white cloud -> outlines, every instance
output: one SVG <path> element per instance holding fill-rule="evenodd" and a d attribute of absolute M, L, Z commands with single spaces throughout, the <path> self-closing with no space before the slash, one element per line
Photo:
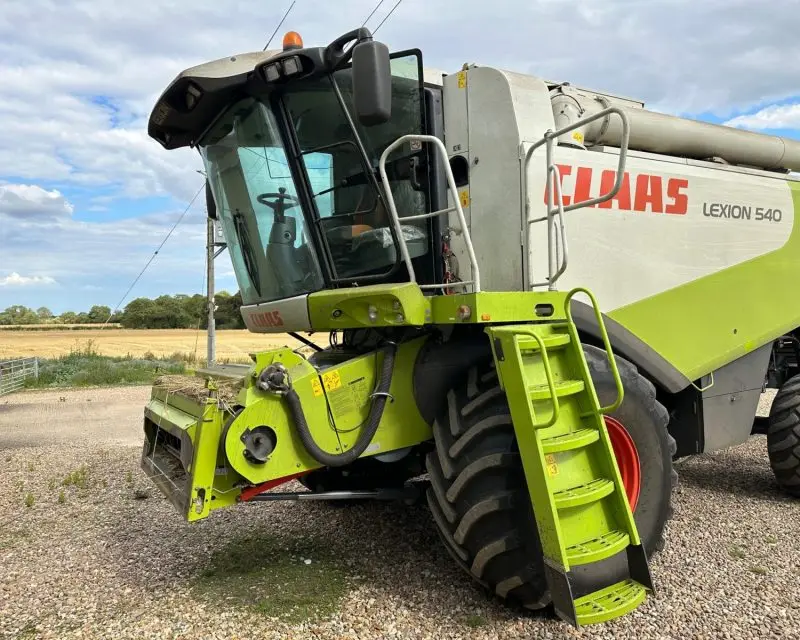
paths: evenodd
<path fill-rule="evenodd" d="M 61 309 L 84 310 L 95 303 L 114 305 L 156 250 L 182 211 L 173 211 L 102 223 L 76 220 L 63 212 L 72 212 L 73 206 L 60 194 L 49 192 L 34 185 L 0 184 L 0 195 L 14 195 L 12 215 L 2 216 L 7 197 L 0 197 L 0 266 L 13 272 L 0 280 L 0 309 L 13 304 L 27 304 L 35 307 L 44 304 Z M 195 223 L 202 218 L 202 205 L 196 201 L 130 295 L 135 297 L 143 291 L 152 296 L 154 287 L 176 292 L 200 290 L 203 268 L 205 231 L 203 226 Z M 26 286 L 57 283 L 61 286 L 46 297 L 20 297 Z"/>
<path fill-rule="evenodd" d="M 37 185 L 21 184 L 6 184 L 0 186 L 0 215 L 23 218 L 52 218 L 69 217 L 72 213 L 74 208 L 59 191 L 55 190 L 48 191 Z"/>
<path fill-rule="evenodd" d="M 52 284 L 56 284 L 56 282 L 52 277 L 46 276 L 23 276 L 13 271 L 10 275 L 4 277 L 0 277 L 0 286 L 31 286 Z"/>
<path fill-rule="evenodd" d="M 787 104 L 783 105 L 773 105 L 762 109 L 752 114 L 740 115 L 729 120 L 724 124 L 731 126 L 757 130 L 780 129 L 800 129 L 800 104 Z"/>
<path fill-rule="evenodd" d="M 41 182 L 58 181 L 87 186 L 116 185 L 121 193 L 135 197 L 169 194 L 185 202 L 191 195 L 199 159 L 193 150 L 166 152 L 146 135 L 146 122 L 156 98 L 178 72 L 190 65 L 244 51 L 260 49 L 285 8 L 246 0 L 197 0 L 189 11 L 165 0 L 141 4 L 91 0 L 64 3 L 51 0 L 30 0 L 5 4 L 0 20 L 0 86 L 4 87 L 0 101 L 0 166 L 17 180 Z M 792 14 L 793 0 L 771 0 L 770 11 L 754 11 L 750 0 L 653 0 L 649 2 L 578 0 L 508 1 L 499 5 L 471 0 L 440 0 L 434 12 L 424 0 L 404 0 L 378 34 L 394 49 L 421 47 L 427 65 L 454 71 L 466 61 L 493 65 L 642 98 L 658 109 L 685 112 L 731 112 L 785 97 L 797 89 L 792 66 L 780 61 L 796 59 L 800 51 L 791 22 L 779 17 Z M 355 0 L 343 6 L 300 0 L 281 29 L 299 29 L 306 43 L 323 45 L 362 22 L 374 6 L 374 0 Z M 376 26 L 394 3 L 384 3 L 369 24 Z M 565 47 L 564 33 L 576 34 L 581 43 Z M 37 24 L 37 29 L 20 29 L 19 24 Z"/>

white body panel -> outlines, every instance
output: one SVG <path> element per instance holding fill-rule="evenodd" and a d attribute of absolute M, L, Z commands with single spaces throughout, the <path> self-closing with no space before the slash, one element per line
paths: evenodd
<path fill-rule="evenodd" d="M 273 302 L 245 306 L 241 307 L 241 313 L 246 326 L 249 331 L 257 333 L 284 333 L 288 331 L 312 331 L 308 308 L 308 294 Z"/>
<path fill-rule="evenodd" d="M 596 293 L 604 309 L 612 310 L 781 248 L 788 240 L 793 227 L 793 208 L 790 190 L 785 180 L 629 156 L 626 165 L 626 178 L 618 195 L 608 203 L 564 213 L 569 250 L 568 267 L 558 283 L 561 289 L 587 285 Z M 616 175 L 618 155 L 560 147 L 555 154 L 556 162 L 562 170 L 562 187 L 565 204 L 597 197 L 609 191 Z M 531 161 L 539 166 L 529 167 L 529 193 L 533 218 L 546 215 L 544 160 L 537 157 Z M 547 278 L 547 249 L 546 226 L 544 222 L 534 225 L 535 242 L 530 251 L 535 280 L 541 281 Z M 601 192 L 604 170 L 607 183 Z"/>
<path fill-rule="evenodd" d="M 606 312 L 780 248 L 789 238 L 793 224 L 793 207 L 786 175 L 641 152 L 629 152 L 626 169 L 629 176 L 621 192 L 611 203 L 565 213 L 570 262 L 557 287 L 589 286 Z M 484 290 L 520 290 L 530 288 L 528 259 L 536 282 L 547 278 L 546 223 L 535 224 L 529 254 L 524 256 L 525 200 L 530 202 L 530 218 L 545 216 L 545 146 L 536 149 L 526 169 L 527 194 L 522 195 L 521 159 L 528 148 L 555 127 L 548 84 L 534 77 L 477 67 L 469 69 L 465 79 L 455 74 L 444 78 L 446 146 L 451 157 L 461 154 L 470 162 L 469 184 L 461 190 L 461 203 L 468 202 L 471 235 L 481 269 Z M 553 160 L 564 167 L 563 190 L 568 202 L 600 196 L 604 170 L 608 172 L 604 194 L 612 187 L 618 162 L 618 150 L 598 148 L 589 150 L 557 145 Z M 469 280 L 469 267 L 463 244 L 455 234 L 450 243 L 459 259 L 461 280 Z"/>

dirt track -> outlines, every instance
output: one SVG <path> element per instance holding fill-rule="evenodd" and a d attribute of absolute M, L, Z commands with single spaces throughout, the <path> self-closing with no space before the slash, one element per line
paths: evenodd
<path fill-rule="evenodd" d="M 62 443 L 88 442 L 138 446 L 141 442 L 142 409 L 150 393 L 149 387 L 124 387 L 119 388 L 76 390 L 35 391 L 0 397 L 0 449 L 11 449 L 28 446 L 44 446 Z"/>

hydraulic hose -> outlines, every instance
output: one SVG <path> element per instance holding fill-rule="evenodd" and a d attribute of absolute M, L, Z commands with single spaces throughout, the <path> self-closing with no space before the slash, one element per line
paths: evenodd
<path fill-rule="evenodd" d="M 366 423 L 353 447 L 347 451 L 337 454 L 330 453 L 320 448 L 314 440 L 305 417 L 300 398 L 292 386 L 282 365 L 271 365 L 265 369 L 259 379 L 259 388 L 278 392 L 285 397 L 296 429 L 303 445 L 310 455 L 319 463 L 328 467 L 340 467 L 350 464 L 360 457 L 372 441 L 380 423 L 387 399 L 391 397 L 389 393 L 397 348 L 394 343 L 389 343 L 383 351 L 384 356 L 377 387 L 371 395 L 372 402 Z"/>

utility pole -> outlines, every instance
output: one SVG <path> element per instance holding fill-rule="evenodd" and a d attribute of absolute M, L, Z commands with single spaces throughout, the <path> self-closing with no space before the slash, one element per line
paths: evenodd
<path fill-rule="evenodd" d="M 215 282 L 214 267 L 216 239 L 215 236 L 215 220 L 207 216 L 207 240 L 206 255 L 207 277 L 207 311 L 208 315 L 207 342 L 207 366 L 212 367 L 215 361 Z"/>

